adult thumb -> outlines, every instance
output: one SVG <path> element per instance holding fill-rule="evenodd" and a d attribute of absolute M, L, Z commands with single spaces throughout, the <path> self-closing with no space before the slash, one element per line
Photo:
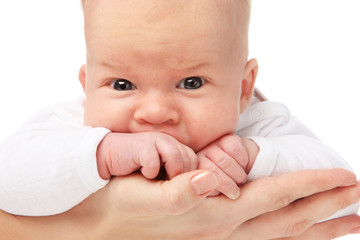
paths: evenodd
<path fill-rule="evenodd" d="M 162 205 L 164 210 L 169 214 L 177 215 L 183 213 L 196 206 L 200 201 L 211 193 L 217 187 L 218 183 L 217 177 L 212 173 L 208 171 L 199 170 L 181 174 L 168 181 L 164 182 L 161 185 Z"/>

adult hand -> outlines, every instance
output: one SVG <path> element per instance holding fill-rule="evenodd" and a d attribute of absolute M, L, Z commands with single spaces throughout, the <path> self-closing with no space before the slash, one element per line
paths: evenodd
<path fill-rule="evenodd" d="M 280 194 L 278 198 L 280 206 L 290 202 L 292 203 L 276 211 L 265 213 L 247 221 L 240 225 L 227 240 L 241 239 L 254 240 L 276 239 L 289 240 L 301 239 L 302 240 L 307 239 L 325 240 L 332 239 L 349 234 L 360 233 L 360 217 L 356 215 L 348 216 L 319 223 L 316 223 L 330 217 L 338 211 L 347 207 L 359 201 L 360 197 L 360 185 L 347 186 L 339 187 L 329 190 L 326 182 L 336 178 L 338 173 L 334 172 L 322 179 L 323 183 L 323 190 L 319 186 L 314 186 L 319 192 L 304 198 L 292 202 L 296 191 L 303 192 L 305 188 L 296 185 L 297 181 L 301 185 L 306 183 L 298 178 L 303 173 L 311 178 L 312 173 L 305 171 L 295 173 L 290 173 L 274 179 L 276 188 L 274 190 Z M 252 195 L 247 191 L 257 191 L 250 183 L 243 188 L 243 195 L 246 196 Z M 308 179 L 310 186 L 314 179 Z M 264 179 L 255 182 L 267 181 Z M 295 191 L 290 191 L 292 186 Z M 286 192 L 290 192 L 290 195 L 286 195 Z"/>
<path fill-rule="evenodd" d="M 308 170 L 291 173 L 276 177 L 262 179 L 243 185 L 241 197 L 235 201 L 222 196 L 204 198 L 208 193 L 216 188 L 217 181 L 211 173 L 196 171 L 182 174 L 169 181 L 151 181 L 137 174 L 126 177 L 116 177 L 103 189 L 92 195 L 82 203 L 66 213 L 55 216 L 35 218 L 27 217 L 16 217 L 16 224 L 10 224 L 16 231 L 4 236 L 11 240 L 9 236 L 26 236 L 26 239 L 76 239 L 139 239 L 143 240 L 152 239 L 184 239 L 191 240 L 214 239 L 218 240 L 229 239 L 254 239 L 258 240 L 305 235 L 300 239 L 321 239 L 322 234 L 330 230 L 334 237 L 347 234 L 360 226 L 360 221 L 358 217 L 348 217 L 338 220 L 316 224 L 315 223 L 332 215 L 338 210 L 359 201 L 360 187 L 356 183 L 355 176 L 346 170 L 338 169 L 329 170 Z"/>
<path fill-rule="evenodd" d="M 301 171 L 280 176 L 258 180 L 244 185 L 242 189 L 242 196 L 235 202 L 223 196 L 201 198 L 216 187 L 216 181 L 211 174 L 200 172 L 192 172 L 180 175 L 170 181 L 160 182 L 149 181 L 138 175 L 121 178 L 115 178 L 108 187 L 91 197 L 81 205 L 87 209 L 98 209 L 93 217 L 99 222 L 93 227 L 98 228 L 99 235 L 95 239 L 197 239 L 255 239 L 259 240 L 293 236 L 297 236 L 304 233 L 308 240 L 313 236 L 318 236 L 326 230 L 330 230 L 330 226 L 338 224 L 339 228 L 331 228 L 333 236 L 347 234 L 353 229 L 360 226 L 359 218 L 348 218 L 331 224 L 315 225 L 315 223 L 332 215 L 337 211 L 359 201 L 360 189 L 353 174 L 345 170 L 339 169 L 313 170 Z M 192 183 L 202 183 L 201 187 L 192 188 Z M 350 222 L 351 229 L 344 229 L 343 225 Z M 88 213 L 83 216 L 88 218 Z"/>
<path fill-rule="evenodd" d="M 360 216 L 356 215 L 348 216 L 336 219 L 331 220 L 321 223 L 316 224 L 311 227 L 303 233 L 295 237 L 281 238 L 281 240 L 326 240 L 333 239 L 344 236 L 348 234 L 356 234 L 360 233 L 359 224 L 360 226 Z"/>

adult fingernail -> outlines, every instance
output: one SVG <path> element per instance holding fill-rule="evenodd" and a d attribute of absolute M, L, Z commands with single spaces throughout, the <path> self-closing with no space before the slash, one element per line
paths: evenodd
<path fill-rule="evenodd" d="M 205 195 L 209 193 L 214 190 L 218 184 L 218 182 L 217 178 L 213 173 L 209 172 L 202 172 L 196 175 L 191 178 L 190 182 L 193 188 L 198 195 Z"/>

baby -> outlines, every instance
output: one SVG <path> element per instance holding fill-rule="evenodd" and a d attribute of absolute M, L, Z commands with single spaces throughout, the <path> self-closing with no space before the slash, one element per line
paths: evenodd
<path fill-rule="evenodd" d="M 184 0 L 180 1 L 166 0 L 83 0 L 87 54 L 87 63 L 80 68 L 79 78 L 86 94 L 86 101 L 80 100 L 69 103 L 61 103 L 43 110 L 26 123 L 20 130 L 0 144 L 0 159 L 1 163 L 0 208 L 13 214 L 30 215 L 52 215 L 68 210 L 105 185 L 112 176 L 126 175 L 140 169 L 144 176 L 151 179 L 156 177 L 163 165 L 170 179 L 183 172 L 199 169 L 209 170 L 216 174 L 219 184 L 214 195 L 220 192 L 233 200 L 240 196 L 239 185 L 245 181 L 301 169 L 337 167 L 350 168 L 336 153 L 324 145 L 305 127 L 292 116 L 284 105 L 265 100 L 257 90 L 253 99 L 254 86 L 259 64 L 255 59 L 248 60 L 248 32 L 250 9 L 250 2 L 245 0 Z M 355 206 L 338 216 L 357 212 Z"/>
<path fill-rule="evenodd" d="M 111 1 L 111 5 L 104 1 L 88 1 L 84 4 L 87 51 L 87 64 L 80 70 L 80 80 L 86 94 L 85 125 L 96 127 L 104 127 L 116 133 L 106 137 L 98 149 L 98 167 L 100 176 L 104 179 L 109 179 L 111 175 L 120 175 L 129 174 L 140 167 L 145 177 L 154 178 L 159 173 L 160 162 L 164 164 L 170 179 L 182 172 L 196 169 L 198 165 L 195 152 L 199 152 L 199 167 L 211 170 L 217 174 L 220 183 L 219 190 L 234 200 L 241 194 L 237 185 L 245 181 L 247 170 L 251 169 L 258 151 L 256 144 L 250 140 L 233 135 L 237 127 L 240 113 L 246 109 L 251 100 L 257 69 L 257 63 L 254 59 L 247 61 L 248 50 L 247 43 L 247 29 L 249 18 L 249 3 L 245 1 L 212 1 Z"/>

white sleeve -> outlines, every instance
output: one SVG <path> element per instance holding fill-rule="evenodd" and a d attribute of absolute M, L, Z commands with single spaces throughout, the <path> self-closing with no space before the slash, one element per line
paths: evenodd
<path fill-rule="evenodd" d="M 315 169 L 339 167 L 353 171 L 348 163 L 332 149 L 324 144 L 306 127 L 291 115 L 287 107 L 281 103 L 268 101 L 263 101 L 251 105 L 240 117 L 239 127 L 236 133 L 240 136 L 252 139 L 259 147 L 260 151 L 254 164 L 249 174 L 248 179 L 250 181 L 260 178 L 280 175 L 289 172 L 304 169 Z M 359 207 L 355 205 L 332 217 L 332 218 L 356 213 Z"/>
<path fill-rule="evenodd" d="M 19 215 L 40 216 L 56 214 L 63 212 L 73 207 L 82 201 L 92 193 L 105 186 L 109 182 L 101 179 L 98 173 L 96 159 L 97 146 L 109 130 L 102 128 L 96 128 L 84 127 L 82 122 L 83 110 L 83 100 L 80 99 L 72 102 L 57 104 L 41 111 L 28 121 L 16 132 L 0 143 L 0 209 L 10 213 Z"/>

